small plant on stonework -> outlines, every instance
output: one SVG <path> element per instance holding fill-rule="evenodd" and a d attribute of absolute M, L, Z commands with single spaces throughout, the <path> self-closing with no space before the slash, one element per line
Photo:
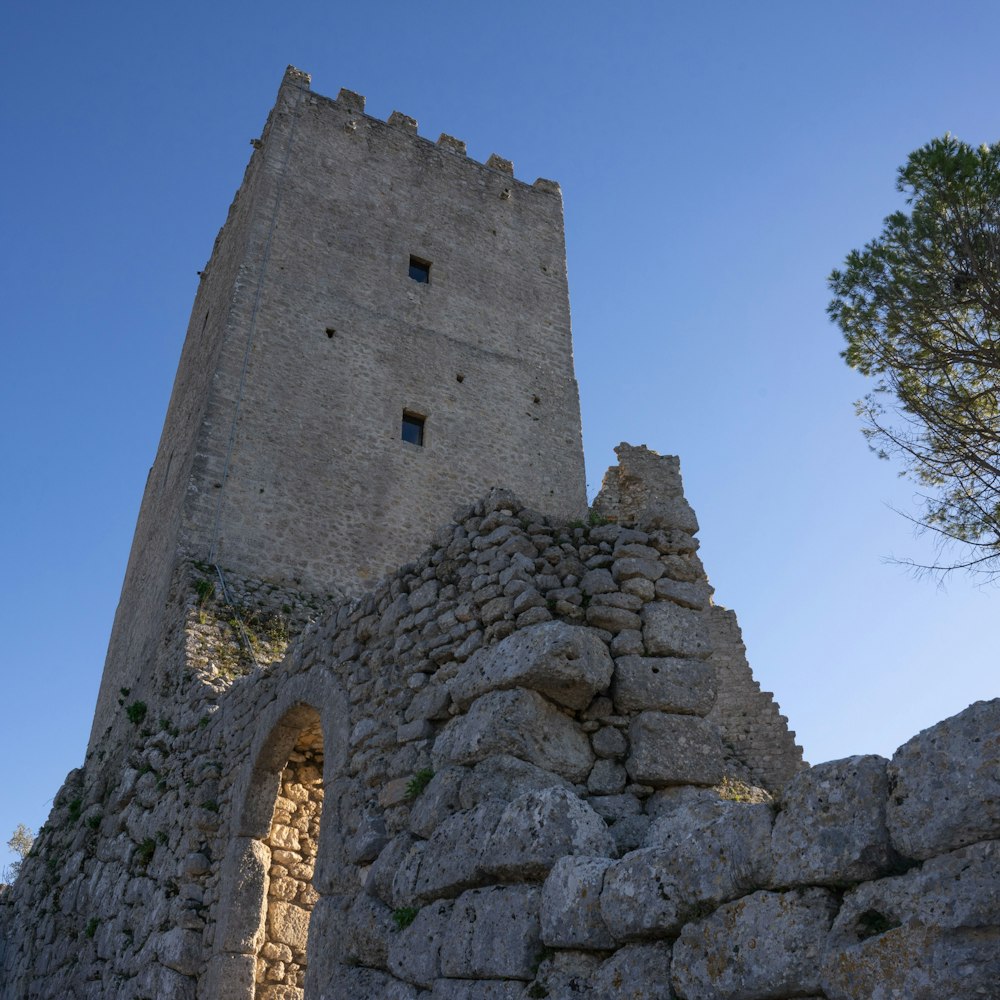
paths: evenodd
<path fill-rule="evenodd" d="M 200 579 L 194 582 L 194 589 L 198 597 L 200 606 L 205 606 L 213 597 L 215 593 L 215 585 L 212 581 L 205 579 Z"/>
<path fill-rule="evenodd" d="M 85 822 L 87 827 L 92 830 L 97 830 L 99 827 L 103 818 L 102 814 L 95 814 L 90 816 L 89 816 Z"/>
<path fill-rule="evenodd" d="M 130 692 L 130 688 L 122 687 L 120 690 L 120 695 L 118 699 L 118 706 L 124 706 L 125 700 L 128 696 Z"/>
<path fill-rule="evenodd" d="M 763 790 L 755 788 L 743 781 L 725 776 L 720 784 L 715 788 L 721 798 L 730 801 L 752 803 L 758 803 L 769 801 L 770 797 Z"/>
<path fill-rule="evenodd" d="M 126 714 L 129 720 L 133 725 L 138 726 L 145 720 L 148 711 L 147 706 L 143 701 L 136 701 L 127 706 L 126 710 Z"/>
<path fill-rule="evenodd" d="M 567 526 L 572 529 L 582 529 L 586 527 L 584 520 L 576 519 L 569 522 Z"/>
<path fill-rule="evenodd" d="M 166 845 L 168 842 L 168 836 L 166 832 L 161 830 L 157 833 L 156 838 L 157 842 L 161 845 Z"/>
<path fill-rule="evenodd" d="M 412 924 L 419 912 L 418 908 L 410 907 L 402 907 L 392 911 L 392 918 L 399 930 L 403 930 Z"/>
<path fill-rule="evenodd" d="M 156 841 L 152 838 L 147 838 L 137 847 L 135 856 L 138 864 L 141 869 L 145 869 L 151 861 L 156 849 Z"/>
<path fill-rule="evenodd" d="M 99 918 L 93 917 L 88 922 L 85 929 L 85 935 L 88 939 L 92 939 L 95 935 L 100 923 Z"/>
<path fill-rule="evenodd" d="M 434 771 L 429 768 L 424 768 L 417 771 L 408 783 L 406 789 L 406 797 L 409 799 L 415 799 L 423 792 L 431 780 L 434 776 Z"/>
<path fill-rule="evenodd" d="M 217 801 L 213 800 L 207 800 L 201 804 L 201 808 L 214 813 L 218 813 L 220 811 L 220 807 Z"/>
<path fill-rule="evenodd" d="M 75 823 L 79 820 L 82 810 L 82 799 L 76 798 L 71 801 L 68 805 L 68 819 L 70 823 Z"/>
<path fill-rule="evenodd" d="M 591 527 L 599 527 L 609 523 L 608 519 L 602 516 L 594 510 L 590 510 L 588 517 L 588 522 Z"/>

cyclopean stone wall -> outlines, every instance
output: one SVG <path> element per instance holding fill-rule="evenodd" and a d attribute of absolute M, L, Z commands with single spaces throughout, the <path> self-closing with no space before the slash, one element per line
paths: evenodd
<path fill-rule="evenodd" d="M 803 768 L 794 745 L 782 761 L 772 738 L 739 739 L 716 706 L 737 670 L 731 648 L 720 669 L 710 596 L 674 460 L 661 460 L 669 475 L 639 503 L 618 483 L 617 509 L 605 493 L 601 510 L 625 523 L 568 524 L 547 520 L 498 489 L 439 532 L 434 547 L 357 601 L 341 604 L 308 625 L 283 660 L 231 675 L 193 670 L 171 713 L 166 700 L 135 726 L 131 746 L 72 773 L 18 882 L 1 896 L 3 1000 L 31 998 L 408 1000 L 607 997 L 742 1000 L 994 997 L 1000 979 L 997 851 L 1000 838 L 1000 700 L 978 704 L 908 741 L 890 761 L 869 755 Z M 199 632 L 199 657 L 210 664 L 211 637 Z"/>

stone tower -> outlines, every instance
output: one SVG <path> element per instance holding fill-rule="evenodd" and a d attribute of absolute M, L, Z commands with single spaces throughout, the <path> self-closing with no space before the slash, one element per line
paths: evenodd
<path fill-rule="evenodd" d="M 167 608 L 179 561 L 189 560 L 326 597 L 352 595 L 417 554 L 456 506 L 501 483 L 541 510 L 573 517 L 586 510 L 579 404 L 573 368 L 561 196 L 554 181 L 519 182 L 510 162 L 494 155 L 484 165 L 468 158 L 462 141 L 443 134 L 435 144 L 418 135 L 416 121 L 397 112 L 385 122 L 364 115 L 364 98 L 343 89 L 335 101 L 310 92 L 310 77 L 290 67 L 201 279 L 155 462 L 149 474 L 113 631 L 91 739 L 104 731 L 121 691 L 139 689 L 177 614 Z"/>

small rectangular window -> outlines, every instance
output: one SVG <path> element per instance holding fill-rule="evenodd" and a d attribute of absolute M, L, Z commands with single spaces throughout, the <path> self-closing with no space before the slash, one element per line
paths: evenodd
<path fill-rule="evenodd" d="M 409 276 L 414 280 L 420 283 L 429 283 L 430 262 L 411 255 L 409 265 Z"/>
<path fill-rule="evenodd" d="M 419 446 L 423 445 L 425 418 L 421 416 L 405 411 L 402 418 L 402 440 L 411 444 Z"/>

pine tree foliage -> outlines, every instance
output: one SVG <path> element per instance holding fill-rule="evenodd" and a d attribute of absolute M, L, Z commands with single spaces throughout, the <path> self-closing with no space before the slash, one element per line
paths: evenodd
<path fill-rule="evenodd" d="M 848 345 L 841 355 L 849 366 L 875 379 L 875 389 L 856 404 L 871 446 L 882 457 L 895 456 L 903 460 L 904 472 L 920 484 L 925 505 L 921 525 L 938 533 L 942 541 L 960 543 L 956 558 L 944 558 L 930 570 L 963 568 L 992 577 L 1000 576 L 1000 406 L 997 399 L 1000 370 L 1000 143 L 975 148 L 946 135 L 913 152 L 898 173 L 897 188 L 906 194 L 909 209 L 886 217 L 882 234 L 861 250 L 852 251 L 828 281 L 834 296 L 827 311 L 844 333 Z"/>

